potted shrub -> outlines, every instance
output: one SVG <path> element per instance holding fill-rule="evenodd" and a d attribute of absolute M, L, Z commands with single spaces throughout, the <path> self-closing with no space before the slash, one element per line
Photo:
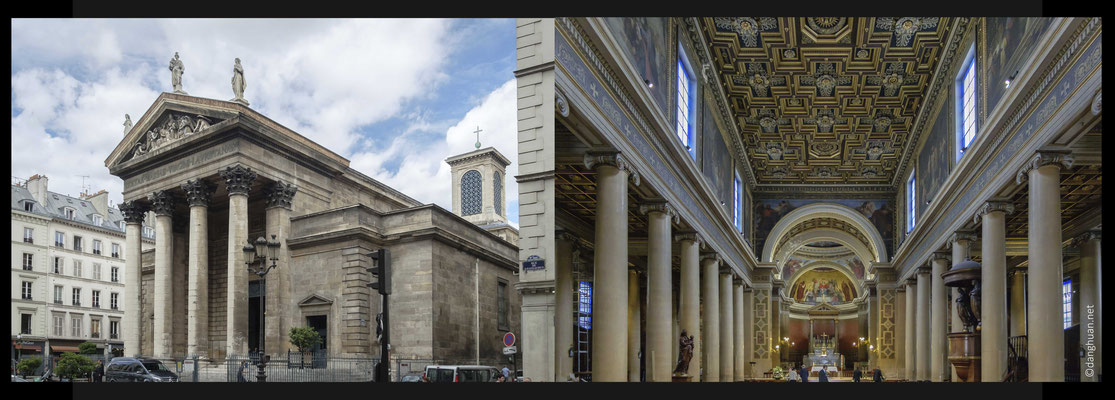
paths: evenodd
<path fill-rule="evenodd" d="M 27 358 L 20 361 L 17 365 L 17 369 L 19 373 L 23 376 L 31 376 L 41 367 L 43 362 L 42 358 L 36 357 L 31 358 Z"/>
<path fill-rule="evenodd" d="M 306 353 L 310 353 L 312 358 L 314 348 L 321 343 L 321 338 L 315 329 L 307 326 L 291 328 L 289 333 L 291 345 L 298 348 L 298 368 L 304 368 L 304 360 Z M 294 365 L 294 357 L 288 357 L 288 365 Z"/>

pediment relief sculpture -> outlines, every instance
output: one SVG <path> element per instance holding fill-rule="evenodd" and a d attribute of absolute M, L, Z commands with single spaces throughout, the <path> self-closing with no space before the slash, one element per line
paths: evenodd
<path fill-rule="evenodd" d="M 134 145 L 133 158 L 138 157 L 163 147 L 182 138 L 205 131 L 213 124 L 220 121 L 201 115 L 190 115 L 175 113 L 167 113 L 144 134 Z"/>

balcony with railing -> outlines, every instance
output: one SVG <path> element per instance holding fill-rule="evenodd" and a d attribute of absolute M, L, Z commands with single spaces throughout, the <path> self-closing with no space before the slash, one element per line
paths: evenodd
<path fill-rule="evenodd" d="M 24 237 L 23 240 L 23 242 L 33 244 L 34 242 L 32 237 Z"/>

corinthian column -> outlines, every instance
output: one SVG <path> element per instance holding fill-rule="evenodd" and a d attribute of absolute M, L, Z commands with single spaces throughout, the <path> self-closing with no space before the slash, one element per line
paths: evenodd
<path fill-rule="evenodd" d="M 693 355 L 689 364 L 687 374 L 692 382 L 699 382 L 703 353 L 702 349 L 704 345 L 701 334 L 700 315 L 700 284 L 699 249 L 701 245 L 701 240 L 698 234 L 694 233 L 678 234 L 674 239 L 680 242 L 681 263 L 679 295 L 679 320 L 681 332 L 693 337 L 694 343 Z"/>
<path fill-rule="evenodd" d="M 930 320 L 929 316 L 930 310 L 930 272 L 929 268 L 919 267 L 917 273 L 917 313 L 916 317 L 917 345 L 917 377 L 918 381 L 928 381 L 931 377 L 931 359 L 930 352 L 931 348 L 930 331 Z"/>
<path fill-rule="evenodd" d="M 277 268 L 267 276 L 266 290 L 264 311 L 265 315 L 265 339 L 260 349 L 266 349 L 269 354 L 280 354 L 293 349 L 289 340 L 284 340 L 284 333 L 289 331 L 294 310 L 287 307 L 293 307 L 290 296 L 291 291 L 290 284 L 291 266 L 287 241 L 290 231 L 290 216 L 293 198 L 298 188 L 293 184 L 277 181 L 269 185 L 266 191 L 267 203 L 265 214 L 266 224 L 266 233 L 275 236 L 266 238 L 280 243 L 276 263 Z"/>
<path fill-rule="evenodd" d="M 975 239 L 974 233 L 966 231 L 961 232 L 955 232 L 950 239 L 952 254 L 952 265 L 954 266 L 968 259 L 970 242 Z M 954 302 L 951 306 L 951 332 L 964 332 L 963 323 L 959 316 L 959 308 L 955 303 L 955 299 L 959 299 L 959 292 L 957 288 L 952 288 L 951 292 L 953 301 Z M 950 366 L 951 374 L 951 382 L 959 382 L 959 378 L 956 371 L 955 366 Z M 946 345 L 946 353 L 949 351 Z"/>
<path fill-rule="evenodd" d="M 730 272 L 722 272 L 720 275 L 719 299 L 720 315 L 719 313 L 720 329 L 720 381 L 729 382 L 733 381 L 734 375 L 734 363 L 735 359 L 734 350 L 735 341 L 734 334 L 734 321 L 732 275 Z"/>
<path fill-rule="evenodd" d="M 1080 344 L 1084 354 L 1081 360 L 1081 382 L 1097 382 L 1102 373 L 1102 334 L 1101 239 L 1101 230 L 1091 230 L 1075 238 L 1074 243 L 1080 250 L 1080 276 L 1081 286 L 1079 299 L 1081 328 L 1080 337 Z"/>
<path fill-rule="evenodd" d="M 1003 201 L 989 201 L 983 205 L 975 218 L 982 218 L 982 234 L 981 240 L 982 262 L 980 295 L 981 301 L 980 323 L 981 361 L 981 381 L 986 382 L 1001 382 L 1006 371 L 1007 353 L 1007 334 L 1005 233 L 1005 214 L 1013 212 L 1013 204 Z"/>
<path fill-rule="evenodd" d="M 258 175 L 251 170 L 238 164 L 220 171 L 220 176 L 225 180 L 229 196 L 229 226 L 227 253 L 227 302 L 226 325 L 226 356 L 239 355 L 247 355 L 248 315 L 248 274 L 243 249 L 248 240 L 248 213 L 247 204 L 252 182 Z"/>
<path fill-rule="evenodd" d="M 702 307 L 703 326 L 702 330 L 705 336 L 704 361 L 704 382 L 720 382 L 720 336 L 719 285 L 718 281 L 720 258 L 718 254 L 709 254 L 701 257 L 703 274 L 702 287 L 703 298 Z"/>
<path fill-rule="evenodd" d="M 154 279 L 152 294 L 154 298 L 154 342 L 153 355 L 157 358 L 170 358 L 172 354 L 172 342 L 174 326 L 172 317 L 173 291 L 174 293 L 172 253 L 173 247 L 172 216 L 174 209 L 175 202 L 170 192 L 165 190 L 153 192 L 148 198 L 156 215 L 155 227 L 156 233 Z"/>
<path fill-rule="evenodd" d="M 931 334 L 930 339 L 931 367 L 931 382 L 943 382 L 946 376 L 947 342 L 946 327 L 947 293 L 941 274 L 948 271 L 949 259 L 948 254 L 941 252 L 935 252 L 931 257 L 932 262 L 931 291 Z"/>
<path fill-rule="evenodd" d="M 141 305 L 141 279 L 142 223 L 144 219 L 144 215 L 148 210 L 148 206 L 134 200 L 119 204 L 119 208 L 123 215 L 126 222 L 124 288 L 124 300 L 123 333 L 125 355 L 131 357 L 138 357 L 142 356 L 140 337 L 141 316 L 143 312 Z"/>
<path fill-rule="evenodd" d="M 206 180 L 194 179 L 180 185 L 186 193 L 186 199 L 190 207 L 188 257 L 187 344 L 187 355 L 207 357 L 208 347 L 208 229 L 207 216 L 210 197 L 216 186 Z"/>
<path fill-rule="evenodd" d="M 653 203 L 640 206 L 640 211 L 648 216 L 647 306 L 646 325 L 646 350 L 644 354 L 647 372 L 647 382 L 670 382 L 672 370 L 671 360 L 673 343 L 677 341 L 672 331 L 672 310 L 671 231 L 671 215 L 676 220 L 676 214 L 668 203 Z"/>
<path fill-rule="evenodd" d="M 637 186 L 639 181 L 638 174 L 633 171 L 622 154 L 614 153 L 586 153 L 584 160 L 586 168 L 595 171 L 597 180 L 597 202 L 595 228 L 594 277 L 596 286 L 593 293 L 594 314 L 592 368 L 594 382 L 622 382 L 627 380 L 628 364 L 626 350 L 628 346 L 627 328 L 628 310 L 627 267 L 628 263 L 627 182 L 631 178 Z"/>
<path fill-rule="evenodd" d="M 1072 155 L 1049 152 L 1039 152 L 1017 173 L 1017 182 L 1021 184 L 1029 176 L 1028 231 L 1028 305 L 1027 309 L 1028 333 L 1028 343 L 1035 344 L 1028 347 L 1029 382 L 1064 382 L 1064 339 L 1061 296 L 1062 292 L 1061 283 L 1063 278 L 1060 179 L 1060 169 L 1072 167 Z"/>

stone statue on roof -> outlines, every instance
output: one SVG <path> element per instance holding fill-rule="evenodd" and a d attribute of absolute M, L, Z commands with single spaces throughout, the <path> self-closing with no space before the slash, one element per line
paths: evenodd
<path fill-rule="evenodd" d="M 180 59 L 178 54 L 176 51 L 174 57 L 170 62 L 169 67 L 171 73 L 172 85 L 174 93 L 181 94 L 186 94 L 186 92 L 182 90 L 181 78 L 184 71 L 184 65 Z"/>
<path fill-rule="evenodd" d="M 249 105 L 248 101 L 242 96 L 246 87 L 246 82 L 244 78 L 244 71 L 239 58 L 235 58 L 235 61 L 233 71 L 233 76 L 231 81 L 234 94 L 234 98 L 229 101 L 240 103 L 246 106 Z"/>
<path fill-rule="evenodd" d="M 125 115 L 125 122 L 123 123 L 124 127 L 124 134 L 127 135 L 130 131 L 133 125 L 133 124 L 130 118 L 130 115 L 126 114 Z"/>

